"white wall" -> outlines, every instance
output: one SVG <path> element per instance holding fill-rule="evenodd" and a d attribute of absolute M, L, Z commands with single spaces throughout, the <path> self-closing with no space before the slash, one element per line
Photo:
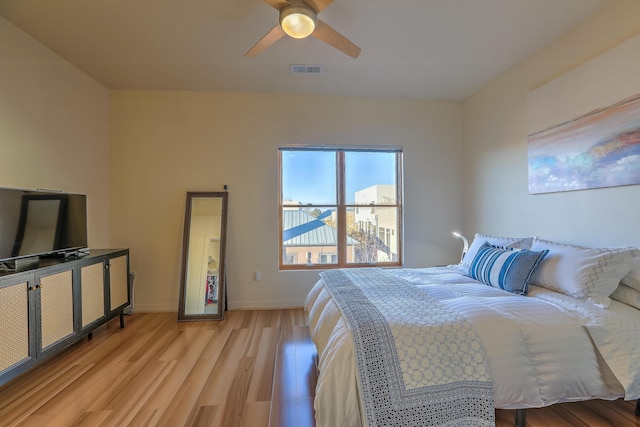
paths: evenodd
<path fill-rule="evenodd" d="M 109 92 L 103 87 L 3 18 L 0 18 L 0 186 L 34 189 L 43 188 L 88 194 L 88 219 L 89 245 L 95 247 L 107 247 L 109 224 L 108 212 L 109 158 Z"/>
<path fill-rule="evenodd" d="M 131 265 L 136 274 L 136 311 L 177 310 L 183 220 L 186 190 L 221 191 L 225 183 L 229 186 L 228 250 L 227 271 L 229 308 L 301 306 L 307 293 L 316 280 L 317 272 L 278 272 L 277 157 L 279 144 L 328 144 L 403 145 L 405 155 L 405 259 L 407 267 L 456 262 L 460 248 L 449 232 L 461 226 L 460 134 L 461 112 L 459 103 L 391 99 L 218 93 L 117 91 L 112 93 L 111 114 L 111 241 L 113 245 L 130 247 L 132 251 Z M 262 271 L 262 281 L 253 281 L 253 271 Z"/>
<path fill-rule="evenodd" d="M 464 210 L 464 232 L 471 237 L 476 232 L 498 235 L 536 235 L 558 241 L 595 246 L 616 245 L 640 245 L 640 227 L 637 222 L 640 208 L 640 185 L 537 195 L 529 195 L 527 184 L 527 92 L 561 75 L 640 32 L 640 2 L 636 0 L 613 0 L 591 17 L 552 43 L 486 86 L 463 102 Z"/>

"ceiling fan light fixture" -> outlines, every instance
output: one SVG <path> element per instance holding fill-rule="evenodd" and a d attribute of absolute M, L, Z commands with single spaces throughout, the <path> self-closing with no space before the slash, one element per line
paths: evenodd
<path fill-rule="evenodd" d="M 280 24 L 284 32 L 291 37 L 299 39 L 305 38 L 312 34 L 315 29 L 317 22 L 317 15 L 315 11 L 307 7 L 294 5 L 285 7 L 280 10 Z"/>

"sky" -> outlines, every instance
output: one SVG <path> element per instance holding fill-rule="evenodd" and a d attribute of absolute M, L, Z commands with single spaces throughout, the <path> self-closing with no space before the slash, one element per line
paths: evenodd
<path fill-rule="evenodd" d="M 336 152 L 320 151 L 290 151 L 282 150 L 283 181 L 283 199 L 298 201 L 304 204 L 321 204 L 336 205 Z M 346 152 L 346 186 L 347 204 L 352 204 L 355 197 L 355 192 L 374 185 L 395 184 L 395 153 L 381 152 L 361 152 Z"/>

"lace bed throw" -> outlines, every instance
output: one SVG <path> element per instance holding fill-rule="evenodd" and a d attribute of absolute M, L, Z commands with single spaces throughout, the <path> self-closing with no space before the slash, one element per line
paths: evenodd
<path fill-rule="evenodd" d="M 475 332 L 467 320 L 410 283 L 376 268 L 332 270 L 320 273 L 326 288 L 340 309 L 352 332 L 356 357 L 363 419 L 368 427 L 481 426 L 495 426 L 495 416 L 492 385 L 483 349 Z"/>

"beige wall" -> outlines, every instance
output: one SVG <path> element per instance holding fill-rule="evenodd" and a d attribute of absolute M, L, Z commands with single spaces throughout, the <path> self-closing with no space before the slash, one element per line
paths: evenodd
<path fill-rule="evenodd" d="M 559 241 L 597 246 L 606 245 L 640 244 L 640 229 L 637 218 L 640 207 L 640 185 L 538 195 L 529 195 L 527 184 L 527 124 L 526 97 L 528 92 L 572 69 L 640 32 L 640 0 L 614 0 L 594 15 L 546 47 L 516 66 L 463 102 L 463 134 L 465 233 L 470 236 L 477 232 L 499 235 L 536 235 Z"/>
<path fill-rule="evenodd" d="M 462 221 L 460 189 L 461 113 L 459 103 L 388 99 L 279 95 L 167 92 L 115 91 L 111 99 L 111 244 L 132 248 L 132 270 L 136 272 L 136 310 L 173 310 L 177 309 L 185 193 L 189 190 L 221 191 L 224 184 L 229 185 L 228 253 L 227 269 L 229 308 L 301 306 L 307 293 L 317 278 L 317 272 L 278 272 L 277 155 L 279 144 L 396 144 L 405 146 L 405 228 L 405 250 L 407 267 L 454 262 L 458 257 L 457 242 L 450 236 L 450 230 L 460 227 Z M 262 281 L 253 281 L 253 271 L 261 271 Z"/>
<path fill-rule="evenodd" d="M 458 259 L 458 245 L 449 232 L 464 223 L 464 233 L 539 235 L 553 239 L 588 244 L 639 244 L 640 234 L 636 218 L 640 202 L 640 186 L 623 187 L 533 196 L 527 195 L 526 130 L 526 93 L 640 32 L 640 1 L 614 0 L 598 13 L 464 101 L 461 106 L 457 103 L 408 100 L 276 95 L 172 92 L 115 92 L 110 95 L 106 89 L 0 17 L 0 186 L 59 189 L 88 194 L 90 246 L 131 247 L 133 270 L 137 273 L 136 305 L 139 310 L 175 310 L 177 306 L 185 191 L 190 190 L 221 190 L 224 183 L 230 186 L 230 202 L 228 264 L 230 308 L 300 306 L 318 274 L 313 272 L 277 272 L 277 148 L 279 144 L 399 144 L 405 147 L 405 265 L 409 267 L 448 263 Z M 253 271 L 262 271 L 262 281 L 253 282 Z"/>
<path fill-rule="evenodd" d="M 88 194 L 88 229 L 90 247 L 108 247 L 109 220 L 108 216 L 109 156 L 109 91 L 4 19 L 0 19 L 0 186 L 34 189 L 43 188 Z"/>
<path fill-rule="evenodd" d="M 171 92 L 114 92 L 110 92 L 0 17 L 0 186 L 59 189 L 88 194 L 90 246 L 131 247 L 133 270 L 137 272 L 136 303 L 138 310 L 173 310 L 177 308 L 185 192 L 189 190 L 221 190 L 224 183 L 230 187 L 228 268 L 230 308 L 300 306 L 318 274 L 313 272 L 277 272 L 277 148 L 279 144 L 399 144 L 405 147 L 405 265 L 409 267 L 448 263 L 458 259 L 458 245 L 449 232 L 464 223 L 464 233 L 538 235 L 559 240 L 595 245 L 640 243 L 636 217 L 640 203 L 640 186 L 623 187 L 533 196 L 527 195 L 526 130 L 526 94 L 532 90 L 640 32 L 640 1 L 614 0 L 598 13 L 464 101 L 461 106 L 457 103 L 408 100 L 278 95 Z M 253 271 L 262 271 L 262 281 L 253 282 Z"/>

